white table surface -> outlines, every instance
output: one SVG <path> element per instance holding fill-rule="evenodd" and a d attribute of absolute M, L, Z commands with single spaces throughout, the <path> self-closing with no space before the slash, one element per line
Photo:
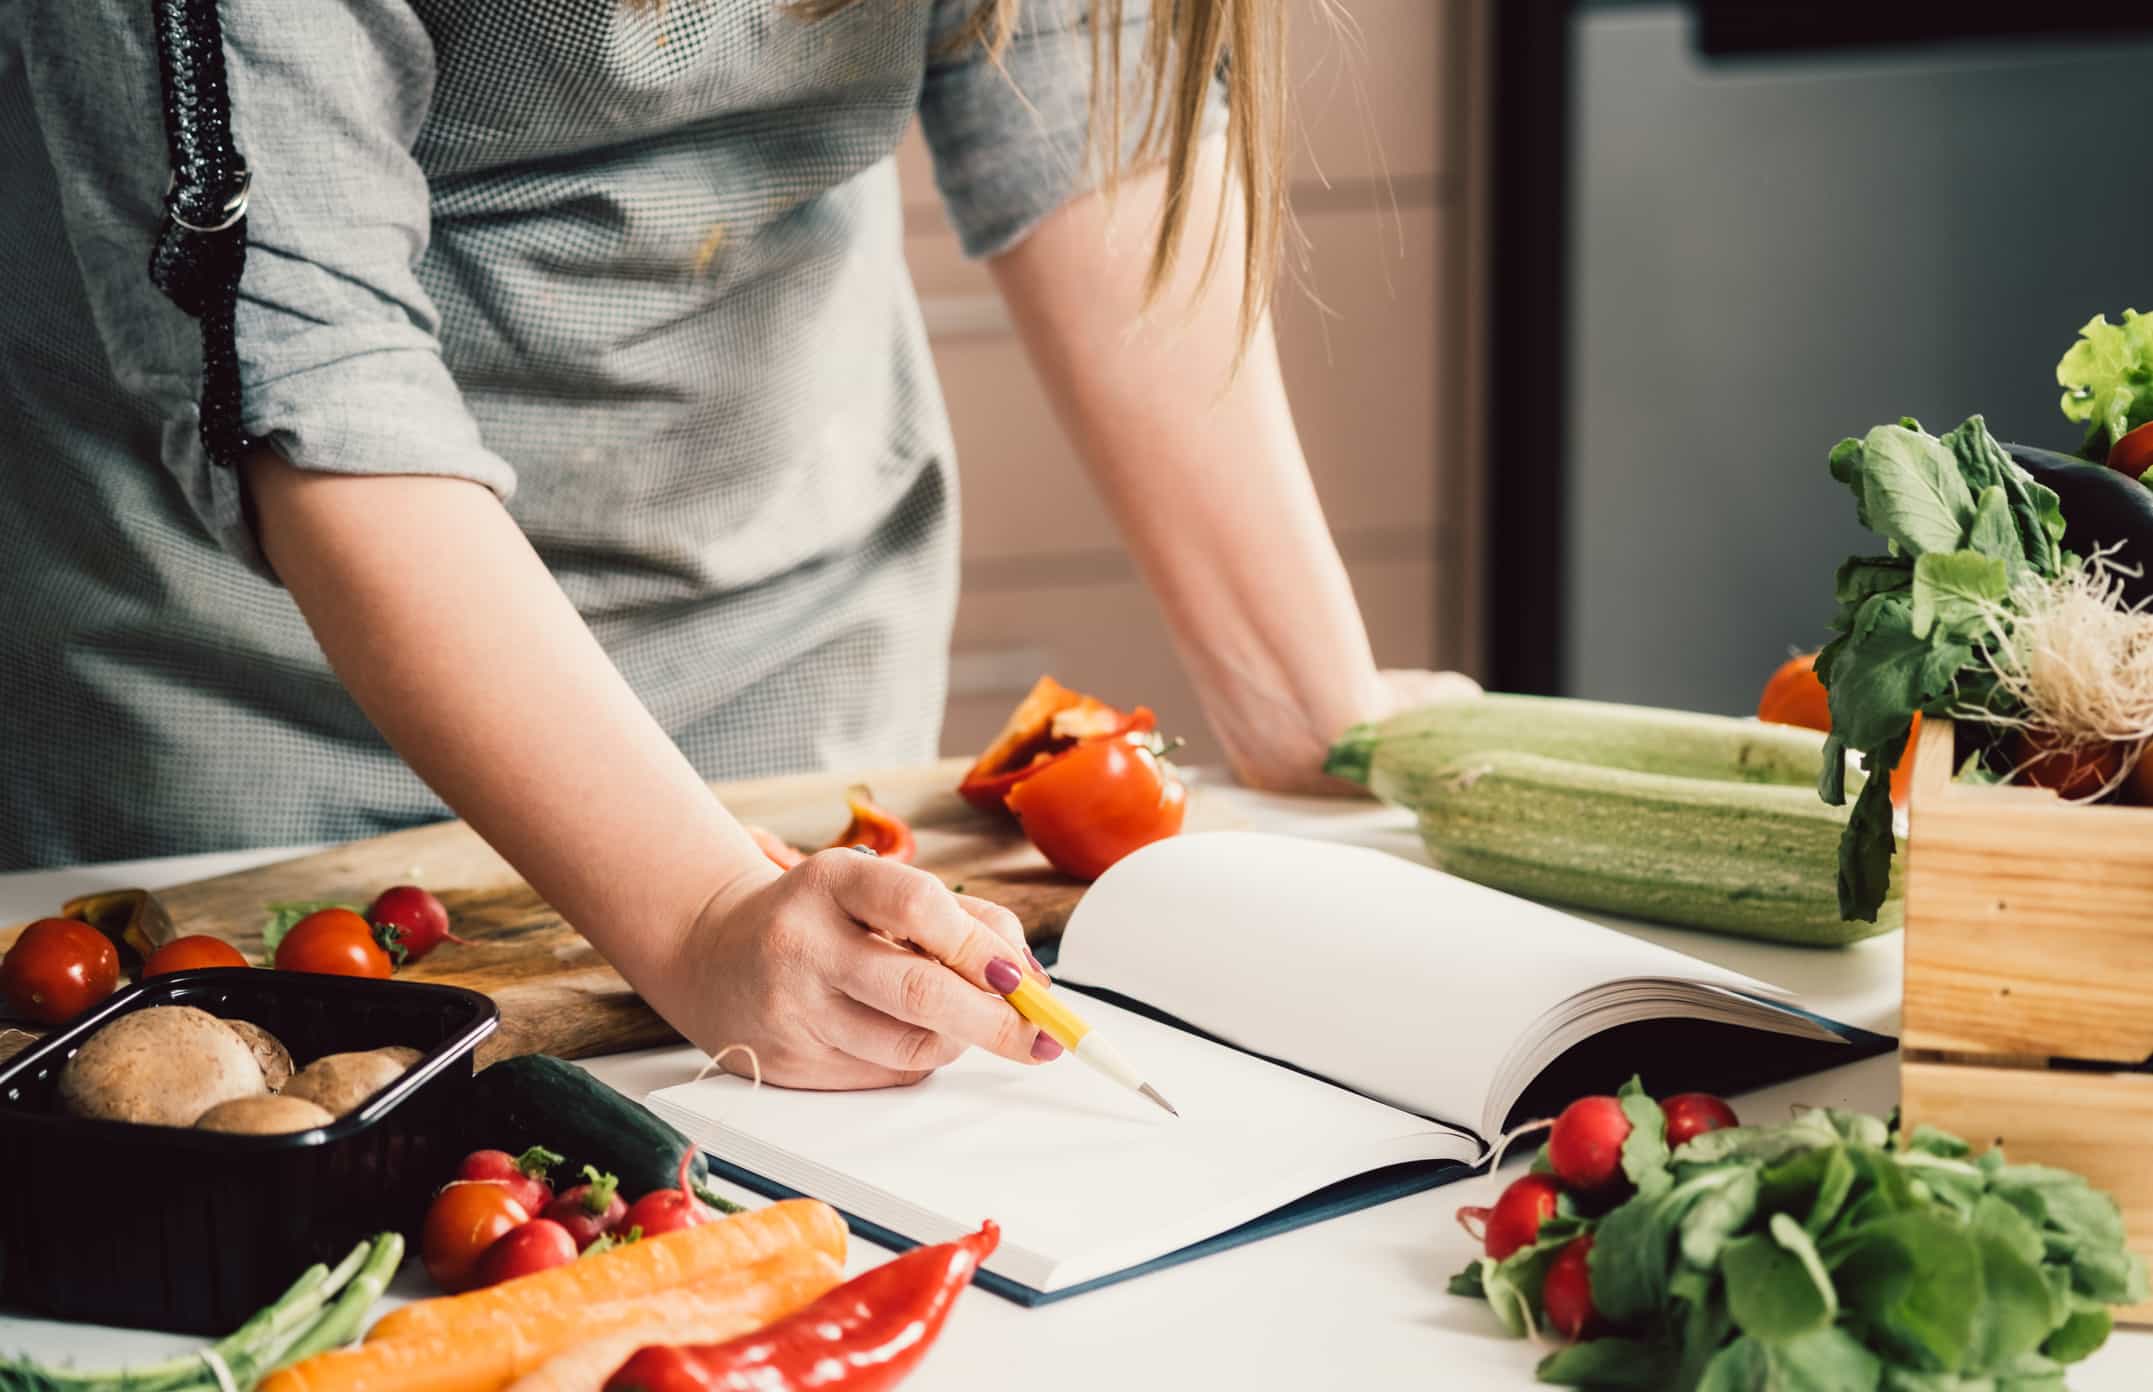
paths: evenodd
<path fill-rule="evenodd" d="M 1461 1205 L 1489 1203 L 1518 1166 L 1499 1175 L 1453 1184 L 1031 1311 L 977 1290 L 966 1295 L 941 1343 L 908 1385 L 920 1392 L 1086 1392 L 1235 1386 L 1317 1392 L 1347 1388 L 1523 1389 L 1534 1386 L 1535 1346 L 1503 1337 L 1482 1306 L 1447 1294 L 1444 1283 L 1476 1250 L 1451 1216 Z M 1779 948 L 1675 930 L 1619 927 L 1788 988 L 1825 1016 L 1896 1034 L 1901 957 L 1895 936 L 1871 941 L 1839 953 Z M 287 856 L 303 847 L 0 874 L 0 924 L 52 912 L 67 897 L 101 888 L 161 888 Z M 1211 784 L 1202 795 L 1227 801 L 1249 826 L 1361 842 L 1419 858 L 1409 820 L 1367 805 L 1269 797 Z M 0 1353 L 88 1365 L 157 1358 L 198 1344 L 175 1336 L 0 1316 Z M 1896 1059 L 1886 1055 L 1735 1100 L 1744 1118 L 1782 1117 L 1797 1102 L 1885 1112 L 1896 1101 Z M 2141 1392 L 2153 1383 L 2153 1332 L 2121 1333 L 2070 1376 L 2074 1392 Z M 634 1097 L 692 1076 L 701 1059 L 682 1047 L 586 1061 L 594 1074 Z M 391 1299 L 425 1295 L 424 1279 L 408 1266 Z M 850 1265 L 856 1270 L 881 1261 L 882 1249 L 855 1241 Z"/>

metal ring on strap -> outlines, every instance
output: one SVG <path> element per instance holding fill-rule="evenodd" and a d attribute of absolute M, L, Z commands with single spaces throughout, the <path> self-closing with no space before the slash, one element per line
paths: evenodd
<path fill-rule="evenodd" d="M 222 220 L 210 225 L 197 224 L 189 221 L 181 214 L 172 196 L 178 185 L 176 173 L 168 178 L 166 201 L 167 215 L 174 224 L 187 230 L 199 233 L 213 233 L 226 230 L 235 225 L 248 211 L 251 189 L 251 170 L 242 162 L 238 168 L 238 185 L 225 202 Z"/>

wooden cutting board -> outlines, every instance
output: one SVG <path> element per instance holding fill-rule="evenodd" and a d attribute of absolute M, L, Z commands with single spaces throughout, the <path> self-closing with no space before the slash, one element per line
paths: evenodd
<path fill-rule="evenodd" d="M 440 896 L 469 947 L 448 942 L 400 977 L 462 986 L 488 993 L 502 1009 L 502 1026 L 481 1052 L 481 1062 L 531 1051 L 579 1057 L 665 1044 L 677 1038 L 577 932 L 558 917 L 475 833 L 462 823 L 444 821 L 158 892 L 179 934 L 206 933 L 228 940 L 255 962 L 262 959 L 261 929 L 271 902 L 332 899 L 362 906 L 393 883 L 418 883 Z M 963 891 L 998 901 L 1017 913 L 1035 943 L 1057 937 L 1084 886 L 1054 872 L 1010 824 L 978 813 L 953 793 L 966 761 L 951 760 L 855 778 L 814 774 L 715 784 L 714 788 L 735 814 L 805 848 L 823 846 L 848 822 L 843 789 L 855 780 L 869 783 L 877 801 L 911 823 L 918 843 L 917 863 Z M 1192 798 L 1191 828 L 1202 821 L 1203 799 Z M 14 935 L 0 930 L 0 949 Z"/>

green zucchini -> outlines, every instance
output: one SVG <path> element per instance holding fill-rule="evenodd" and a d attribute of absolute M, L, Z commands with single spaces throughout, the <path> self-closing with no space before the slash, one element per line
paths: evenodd
<path fill-rule="evenodd" d="M 1497 751 L 1531 754 L 1589 765 L 1690 778 L 1815 787 L 1825 738 L 1815 731 L 1739 718 L 1562 698 L 1491 694 L 1439 703 L 1350 729 L 1329 753 L 1327 772 L 1372 787 L 1377 768 L 1438 768 L 1467 756 Z M 1849 772 L 1849 793 L 1857 787 L 1858 772 Z"/>
<path fill-rule="evenodd" d="M 1834 947 L 1898 927 L 1904 917 L 1896 889 L 1873 923 L 1841 919 L 1836 892 L 1838 849 L 1848 810 L 1825 805 L 1814 791 L 1825 743 L 1818 733 L 1725 718 L 1542 698 L 1498 696 L 1443 704 L 1347 732 L 1327 767 L 1414 811 L 1432 863 L 1452 874 L 1523 896 L 1623 916 L 1793 944 Z"/>
<path fill-rule="evenodd" d="M 619 1177 L 621 1194 L 631 1202 L 651 1191 L 678 1186 L 681 1155 L 690 1153 L 689 1182 L 706 1203 L 729 1213 L 740 1207 L 707 1190 L 708 1164 L 700 1149 L 655 1114 L 572 1063 L 551 1056 L 533 1054 L 504 1059 L 481 1070 L 475 1078 L 469 1113 L 468 1149 L 497 1148 L 515 1154 L 539 1144 L 568 1158 L 555 1177 L 565 1188 L 587 1163 Z"/>

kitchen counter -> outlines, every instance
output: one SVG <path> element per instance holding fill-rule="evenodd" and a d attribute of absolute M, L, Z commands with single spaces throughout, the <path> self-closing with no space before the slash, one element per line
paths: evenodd
<path fill-rule="evenodd" d="M 1530 1386 L 1538 1349 L 1503 1337 L 1483 1307 L 1444 1293 L 1445 1282 L 1475 1250 L 1451 1216 L 1460 1205 L 1489 1203 L 1517 1166 L 1502 1174 L 1450 1185 L 1036 1310 L 1025 1309 L 982 1292 L 969 1293 L 936 1351 L 908 1386 L 923 1392 L 1001 1392 L 1017 1369 L 1031 1392 L 1094 1392 L 1117 1383 L 1141 1389 L 1177 1387 L 1522 1389 Z M 1884 1033 L 1896 1033 L 1901 960 L 1896 935 L 1836 952 L 1793 949 L 1611 922 L 1617 927 L 1785 987 L 1822 1014 Z M 286 848 L 0 875 L 0 923 L 49 913 L 65 898 L 99 888 L 158 887 L 227 872 L 299 852 Z M 1352 841 L 1419 858 L 1409 818 L 1361 803 L 1269 797 L 1207 782 L 1202 796 L 1223 801 L 1250 827 Z M 166 1335 L 0 1317 L 0 1354 L 101 1365 L 169 1355 L 198 1343 Z M 1886 1111 L 1896 1097 L 1896 1059 L 1886 1055 L 1737 1099 L 1745 1118 L 1769 1119 L 1797 1102 Z M 2153 1331 L 2120 1333 L 2069 1378 L 2073 1392 L 2137 1392 L 2153 1382 Z M 692 1076 L 702 1060 L 681 1047 L 585 1061 L 596 1075 L 634 1097 Z M 427 1293 L 413 1265 L 392 1289 L 392 1300 Z M 857 1241 L 850 1264 L 857 1270 L 881 1261 L 882 1250 Z"/>

